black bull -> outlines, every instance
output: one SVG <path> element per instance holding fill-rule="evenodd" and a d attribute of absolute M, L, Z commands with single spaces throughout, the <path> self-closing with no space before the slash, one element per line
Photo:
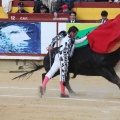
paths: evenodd
<path fill-rule="evenodd" d="M 69 63 L 69 67 L 68 74 L 66 80 L 66 87 L 71 94 L 73 91 L 70 86 L 69 81 L 70 77 L 69 73 L 73 73 L 74 74 L 73 77 L 74 78 L 78 75 L 96 76 L 101 76 L 105 78 L 109 81 L 115 84 L 120 88 L 120 79 L 116 73 L 114 69 L 114 68 L 120 59 L 120 48 L 114 52 L 107 54 L 100 54 L 95 52 L 90 49 L 89 45 L 88 45 L 78 48 L 75 49 L 74 54 L 72 58 L 71 57 Z M 43 62 L 46 72 L 48 72 L 50 68 L 50 60 L 49 55 L 48 53 L 45 57 Z M 53 65 L 54 57 L 58 48 L 54 48 L 52 52 L 51 53 L 51 61 Z M 44 73 L 42 74 L 42 78 L 43 80 L 46 73 Z M 59 75 L 59 71 L 53 76 Z"/>

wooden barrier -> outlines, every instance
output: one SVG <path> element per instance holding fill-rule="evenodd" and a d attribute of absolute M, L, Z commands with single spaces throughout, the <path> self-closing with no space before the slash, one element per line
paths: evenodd
<path fill-rule="evenodd" d="M 69 14 L 58 14 L 58 18 L 54 18 L 54 15 L 49 13 L 42 14 L 38 13 L 9 13 L 8 16 L 8 20 L 11 21 L 27 21 L 42 22 L 67 22 L 65 21 L 69 19 Z"/>

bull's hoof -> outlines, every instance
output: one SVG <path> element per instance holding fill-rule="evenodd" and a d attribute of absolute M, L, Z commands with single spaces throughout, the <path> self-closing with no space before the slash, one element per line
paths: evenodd
<path fill-rule="evenodd" d="M 60 93 L 60 97 L 65 98 L 69 98 L 69 95 L 65 94 L 67 95 L 61 94 Z"/>

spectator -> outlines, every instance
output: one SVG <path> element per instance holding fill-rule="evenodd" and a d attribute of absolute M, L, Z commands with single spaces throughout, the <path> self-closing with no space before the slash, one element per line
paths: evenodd
<path fill-rule="evenodd" d="M 67 4 L 69 8 L 70 11 L 73 7 L 74 3 L 76 0 L 63 0 L 65 5 L 66 4 Z"/>
<path fill-rule="evenodd" d="M 15 13 L 30 13 L 26 11 L 24 9 L 24 3 L 23 2 L 19 2 L 18 5 L 18 11 Z"/>
<path fill-rule="evenodd" d="M 50 3 L 54 0 L 40 0 L 38 1 L 42 1 L 43 4 L 47 6 L 47 9 L 48 7 L 50 11 L 51 9 L 51 4 L 53 3 Z"/>
<path fill-rule="evenodd" d="M 63 0 L 57 0 L 53 2 L 52 3 L 52 10 L 53 14 L 54 12 L 58 12 L 62 9 L 61 6 L 65 4 Z"/>
<path fill-rule="evenodd" d="M 34 1 L 33 13 L 39 13 L 40 9 L 40 8 L 43 4 L 42 1 Z"/>
<path fill-rule="evenodd" d="M 70 13 L 72 11 L 70 10 L 69 9 L 69 8 L 67 4 L 63 4 L 65 5 L 62 5 L 61 9 L 62 7 L 62 13 Z"/>
<path fill-rule="evenodd" d="M 71 10 L 69 10 L 69 8 L 67 4 L 64 4 L 64 6 L 63 4 L 61 8 L 63 8 L 58 11 L 60 12 L 54 12 L 54 17 L 57 18 L 58 14 L 59 13 L 70 14 Z"/>
<path fill-rule="evenodd" d="M 40 13 L 49 13 L 49 8 L 47 6 L 43 5 L 41 5 L 39 12 Z"/>
<path fill-rule="evenodd" d="M 107 15 L 108 17 L 108 12 L 104 10 L 101 12 L 101 15 L 102 19 L 98 20 L 97 23 L 104 23 L 108 20 Z"/>
<path fill-rule="evenodd" d="M 69 23 L 80 23 L 80 20 L 76 20 L 76 12 L 75 11 L 71 11 L 69 15 L 70 15 L 70 19 L 65 22 Z"/>

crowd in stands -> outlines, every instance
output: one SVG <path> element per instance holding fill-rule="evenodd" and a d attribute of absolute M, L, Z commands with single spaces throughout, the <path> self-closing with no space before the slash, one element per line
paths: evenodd
<path fill-rule="evenodd" d="M 119 2 L 120 0 L 73 0 L 75 2 Z M 22 1 L 43 1 L 41 0 L 19 0 Z M 70 0 L 68 0 L 70 1 L 72 0 Z"/>
<path fill-rule="evenodd" d="M 61 13 L 65 14 L 69 14 L 69 20 L 65 21 L 71 23 L 79 23 L 82 21 L 76 20 L 76 12 L 74 11 L 72 11 L 73 4 L 75 1 L 84 2 L 95 2 L 93 1 L 100 2 L 120 2 L 120 0 L 53 0 L 55 1 L 51 3 L 53 4 L 51 6 L 53 7 L 48 6 L 48 4 L 44 1 L 46 0 L 19 0 L 18 5 L 18 11 L 15 12 L 18 13 L 29 13 L 28 11 L 24 10 L 24 2 L 22 1 L 34 1 L 33 13 L 49 13 L 54 14 L 55 19 L 56 18 L 59 16 L 57 15 Z M 104 11 L 101 12 L 101 16 L 102 18 L 96 22 L 100 23 L 103 23 L 107 21 L 108 12 L 104 10 Z M 5 3 L 5 0 L 2 0 L 2 5 L 5 12 L 5 13 L 9 13 L 11 11 L 11 7 L 8 8 L 10 9 L 6 9 Z M 6 4 L 10 3 L 14 0 L 7 0 L 6 2 L 7 2 Z M 50 0 L 52 1 L 54 1 L 52 0 Z"/>
<path fill-rule="evenodd" d="M 72 5 L 66 3 L 62 1 L 60 2 L 55 4 L 53 9 L 51 12 L 48 7 L 47 5 L 46 7 L 45 3 L 44 5 L 42 1 L 35 1 L 34 7 L 33 9 L 33 13 L 50 13 L 54 14 L 54 17 L 57 18 L 59 13 L 69 14 L 69 19 L 65 22 L 70 23 L 80 23 L 81 21 L 76 19 L 76 12 L 71 10 L 73 5 L 73 2 Z M 101 12 L 101 19 L 96 21 L 98 23 L 104 23 L 108 20 L 107 15 L 108 17 L 108 12 L 104 10 Z M 23 2 L 19 2 L 18 5 L 18 9 L 17 13 L 28 13 L 28 12 L 24 10 L 24 4 Z"/>

